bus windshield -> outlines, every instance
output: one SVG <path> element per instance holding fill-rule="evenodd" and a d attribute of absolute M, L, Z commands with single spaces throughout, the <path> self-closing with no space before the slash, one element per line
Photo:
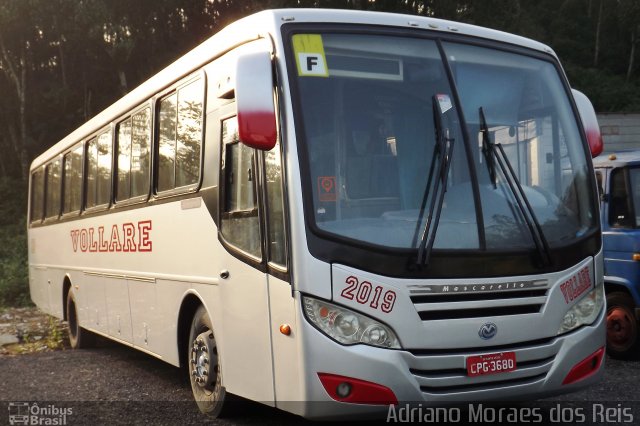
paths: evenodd
<path fill-rule="evenodd" d="M 594 197 L 585 146 L 565 87 L 554 63 L 540 57 L 466 44 L 396 36 L 327 33 L 292 35 L 297 94 L 296 115 L 307 203 L 313 204 L 309 222 L 316 233 L 356 244 L 369 244 L 396 249 L 419 249 L 425 228 L 435 232 L 434 249 L 531 249 L 537 243 L 529 218 L 508 178 L 516 178 L 545 241 L 551 248 L 569 244 L 597 228 Z M 487 139 L 504 153 L 504 163 L 513 173 L 504 173 L 486 153 Z M 445 188 L 442 202 L 433 202 L 437 180 Z M 438 220 L 428 226 L 429 217 L 439 215 Z M 433 171 L 447 172 L 446 180 Z M 445 158 L 446 168 L 436 166 Z"/>

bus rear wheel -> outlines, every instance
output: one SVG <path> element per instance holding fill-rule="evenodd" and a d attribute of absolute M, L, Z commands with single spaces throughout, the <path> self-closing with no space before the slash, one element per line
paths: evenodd
<path fill-rule="evenodd" d="M 204 307 L 200 306 L 195 313 L 192 322 L 189 335 L 188 360 L 188 370 L 193 394 L 200 411 L 213 417 L 219 417 L 224 415 L 223 408 L 226 398 L 226 391 L 222 383 L 221 365 L 216 342 L 213 332 L 211 320 Z"/>
<path fill-rule="evenodd" d="M 621 292 L 613 292 L 607 295 L 607 351 L 612 357 L 621 358 L 625 358 L 629 357 L 637 352 L 639 344 L 638 337 L 638 322 L 634 314 L 635 306 L 633 299 L 627 293 Z"/>
<path fill-rule="evenodd" d="M 66 306 L 66 310 L 68 325 L 68 334 L 70 345 L 73 349 L 79 349 L 91 347 L 94 343 L 95 339 L 95 335 L 89 331 L 84 329 L 80 326 L 76 301 L 73 292 L 69 291 L 67 295 Z"/>

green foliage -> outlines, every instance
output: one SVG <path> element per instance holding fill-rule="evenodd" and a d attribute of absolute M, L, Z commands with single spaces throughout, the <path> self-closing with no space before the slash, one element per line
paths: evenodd
<path fill-rule="evenodd" d="M 26 220 L 25 216 L 26 208 L 26 196 L 27 188 L 20 180 L 4 178 L 0 180 L 0 306 L 22 306 L 30 303 L 28 278 Z"/>
<path fill-rule="evenodd" d="M 572 64 L 565 64 L 565 69 L 573 87 L 587 93 L 597 112 L 640 111 L 640 84 L 636 82 L 627 82 L 623 76 L 615 74 L 609 71 L 600 69 L 579 67 Z"/>

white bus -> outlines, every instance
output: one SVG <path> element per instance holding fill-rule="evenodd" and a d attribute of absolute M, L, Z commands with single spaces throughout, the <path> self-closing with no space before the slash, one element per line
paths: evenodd
<path fill-rule="evenodd" d="M 584 95 L 572 91 L 552 49 L 534 41 L 488 29 L 429 18 L 370 12 L 296 9 L 260 12 L 228 26 L 47 150 L 32 162 L 28 230 L 31 299 L 43 310 L 68 321 L 71 346 L 81 349 L 97 333 L 187 369 L 200 411 L 220 415 L 228 392 L 314 419 L 377 412 L 404 401 L 432 404 L 482 400 L 529 399 L 577 390 L 601 378 L 605 343 L 602 250 L 592 159 L 602 148 L 593 108 Z"/>

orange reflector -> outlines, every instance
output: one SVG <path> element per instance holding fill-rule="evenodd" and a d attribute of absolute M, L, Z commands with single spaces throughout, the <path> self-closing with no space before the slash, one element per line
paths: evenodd
<path fill-rule="evenodd" d="M 585 359 L 574 366 L 565 378 L 562 384 L 565 385 L 570 384 L 585 379 L 598 371 L 601 365 L 604 356 L 605 348 L 602 347 Z"/>
<path fill-rule="evenodd" d="M 291 334 L 291 327 L 287 324 L 284 324 L 280 325 L 279 329 L 282 334 L 288 336 Z"/>
<path fill-rule="evenodd" d="M 632 260 L 636 261 L 640 261 L 640 253 L 633 253 L 632 258 Z"/>

